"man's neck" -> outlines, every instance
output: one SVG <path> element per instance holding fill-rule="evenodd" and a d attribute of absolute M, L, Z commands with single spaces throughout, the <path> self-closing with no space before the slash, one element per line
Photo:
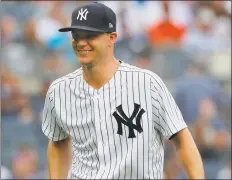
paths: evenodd
<path fill-rule="evenodd" d="M 98 90 L 99 89 L 107 83 L 114 75 L 118 68 L 120 64 L 119 60 L 118 62 L 114 57 L 110 60 L 93 65 L 87 66 L 82 66 L 84 78 L 87 83 L 92 87 Z"/>

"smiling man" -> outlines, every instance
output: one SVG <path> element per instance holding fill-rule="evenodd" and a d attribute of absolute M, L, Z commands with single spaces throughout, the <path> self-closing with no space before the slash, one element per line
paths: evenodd
<path fill-rule="evenodd" d="M 116 17 L 113 11 L 105 5 L 98 3 L 92 3 L 75 9 L 72 15 L 72 23 L 70 27 L 60 29 L 61 32 L 71 32 L 73 39 L 72 43 L 73 49 L 81 64 L 81 68 L 69 74 L 54 81 L 50 86 L 47 93 L 45 101 L 42 128 L 43 132 L 50 140 L 48 146 L 48 161 L 49 175 L 50 179 L 66 179 L 69 173 L 69 178 L 76 179 L 163 179 L 164 141 L 165 137 L 173 141 L 184 168 L 189 178 L 204 179 L 204 171 L 200 155 L 192 137 L 172 96 L 159 76 L 150 71 L 130 65 L 114 57 L 114 45 L 117 37 L 116 28 Z"/>

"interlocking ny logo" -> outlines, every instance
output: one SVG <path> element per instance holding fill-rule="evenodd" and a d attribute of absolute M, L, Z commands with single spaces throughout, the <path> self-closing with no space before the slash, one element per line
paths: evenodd
<path fill-rule="evenodd" d="M 141 118 L 143 114 L 145 111 L 144 109 L 140 109 L 141 106 L 138 104 L 134 103 L 134 109 L 132 114 L 131 117 L 127 117 L 127 116 L 124 112 L 122 108 L 122 105 L 120 105 L 117 107 L 116 108 L 120 115 L 121 115 L 120 117 L 116 111 L 113 114 L 113 115 L 117 121 L 118 127 L 118 129 L 117 134 L 122 135 L 123 135 L 122 128 L 122 124 L 126 125 L 129 129 L 129 134 L 128 138 L 134 138 L 136 137 L 134 131 L 134 129 L 138 131 L 139 133 L 143 132 L 143 130 L 141 126 Z M 133 124 L 132 120 L 136 117 L 136 124 Z"/>
<path fill-rule="evenodd" d="M 86 20 L 88 12 L 88 10 L 87 9 L 83 10 L 83 8 L 81 8 L 78 13 L 77 20 L 78 20 L 80 16 L 80 21 L 82 21 L 82 19 Z"/>

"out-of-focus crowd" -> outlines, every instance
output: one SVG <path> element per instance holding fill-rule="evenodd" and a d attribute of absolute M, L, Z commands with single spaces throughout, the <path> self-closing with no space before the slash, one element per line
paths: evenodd
<path fill-rule="evenodd" d="M 119 36 L 115 46 L 115 54 L 116 58 L 143 68 L 149 69 L 158 74 L 164 81 L 173 95 L 191 131 L 200 151 L 204 163 L 206 178 L 231 178 L 231 112 L 230 108 L 231 100 L 231 1 L 149 1 L 140 0 L 136 1 L 100 1 L 114 10 L 117 16 L 117 29 Z M 80 67 L 78 60 L 71 49 L 71 37 L 69 33 L 59 33 L 58 29 L 70 24 L 71 14 L 74 8 L 89 2 L 85 1 L 3 1 L 0 8 L 1 20 L 1 48 L 0 52 L 1 76 L 1 178 L 29 179 L 40 178 L 47 178 L 46 148 L 48 140 L 41 132 L 41 121 L 45 95 L 49 85 L 54 80 Z M 171 142 L 167 140 L 165 151 L 165 163 L 164 168 L 165 178 L 186 178 L 177 159 Z"/>

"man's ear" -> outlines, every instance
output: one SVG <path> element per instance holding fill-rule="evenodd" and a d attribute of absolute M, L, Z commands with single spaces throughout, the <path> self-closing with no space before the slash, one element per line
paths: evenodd
<path fill-rule="evenodd" d="M 113 45 L 116 41 L 117 37 L 117 33 L 115 32 L 114 32 L 110 34 L 110 40 Z"/>

